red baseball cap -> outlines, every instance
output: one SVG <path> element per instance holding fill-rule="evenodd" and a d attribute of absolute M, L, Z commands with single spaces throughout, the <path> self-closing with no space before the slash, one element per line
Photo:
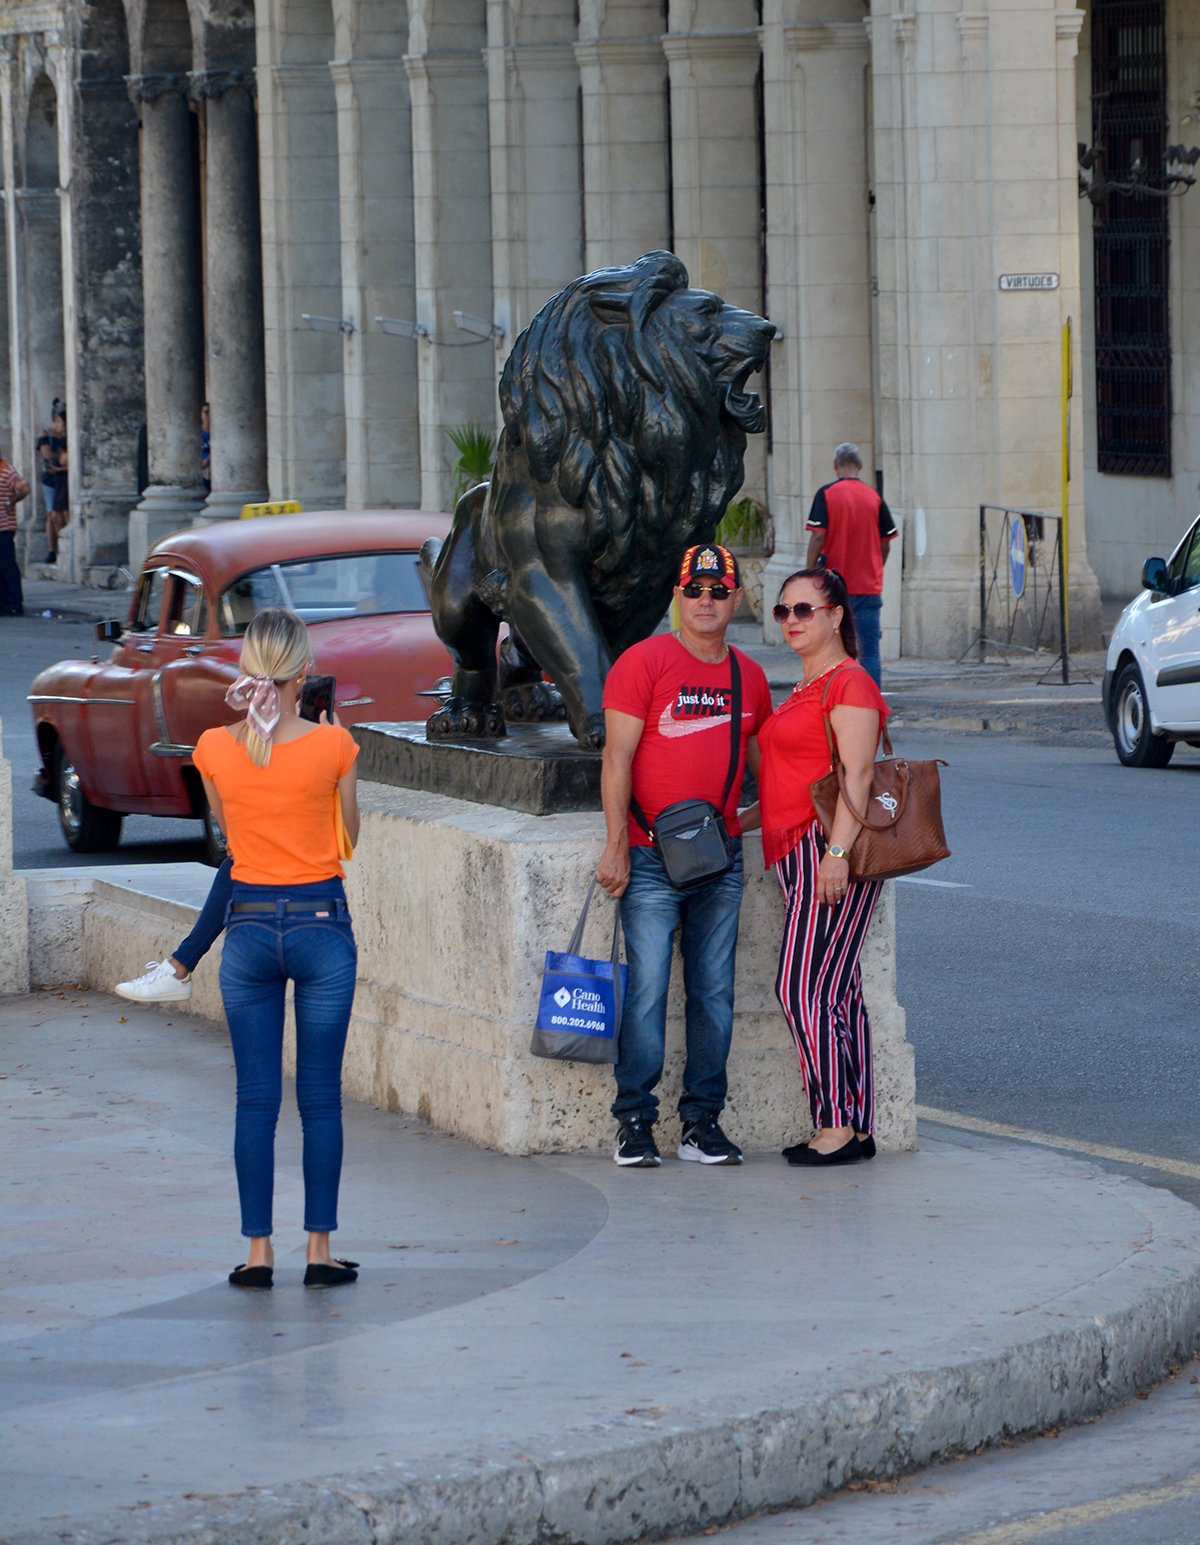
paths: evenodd
<path fill-rule="evenodd" d="M 732 588 L 740 587 L 740 576 L 737 561 L 733 553 L 725 547 L 710 543 L 691 546 L 684 552 L 677 582 L 681 587 L 694 580 L 707 580 L 711 583 L 723 583 Z"/>

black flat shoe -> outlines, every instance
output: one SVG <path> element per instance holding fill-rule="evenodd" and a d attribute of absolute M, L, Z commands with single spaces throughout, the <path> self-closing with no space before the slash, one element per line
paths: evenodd
<path fill-rule="evenodd" d="M 231 1285 L 241 1288 L 260 1289 L 270 1289 L 273 1284 L 273 1268 L 268 1266 L 256 1266 L 252 1267 L 242 1264 L 235 1268 L 229 1275 L 228 1280 Z"/>
<path fill-rule="evenodd" d="M 799 1152 L 788 1158 L 788 1163 L 795 1166 L 810 1167 L 841 1165 L 859 1161 L 863 1156 L 862 1147 L 858 1139 L 852 1138 L 849 1142 L 832 1152 L 822 1153 L 806 1145 L 801 1148 Z"/>
<path fill-rule="evenodd" d="M 358 1270 L 358 1263 L 336 1260 L 330 1264 L 312 1263 L 307 1265 L 304 1281 L 305 1288 L 328 1288 L 351 1283 L 357 1280 Z"/>
<path fill-rule="evenodd" d="M 876 1156 L 877 1150 L 873 1135 L 867 1135 L 859 1139 L 862 1160 L 870 1160 Z M 782 1149 L 780 1154 L 791 1163 L 796 1155 L 808 1148 L 809 1144 L 805 1142 L 791 1145 Z M 808 1161 L 798 1161 L 803 1163 Z"/>

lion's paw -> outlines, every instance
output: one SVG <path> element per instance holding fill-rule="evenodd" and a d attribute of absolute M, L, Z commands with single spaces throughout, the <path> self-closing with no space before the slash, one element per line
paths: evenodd
<path fill-rule="evenodd" d="M 426 739 L 482 738 L 487 740 L 506 736 L 504 716 L 499 703 L 480 704 L 457 698 L 450 698 L 426 720 Z"/>
<path fill-rule="evenodd" d="M 535 682 L 509 688 L 503 694 L 503 708 L 506 719 L 513 722 L 540 722 L 566 719 L 566 707 L 561 695 L 553 685 L 545 682 Z"/>
<path fill-rule="evenodd" d="M 603 750 L 605 743 L 605 722 L 603 713 L 590 715 L 584 723 L 581 729 L 572 728 L 576 739 L 584 749 Z"/>

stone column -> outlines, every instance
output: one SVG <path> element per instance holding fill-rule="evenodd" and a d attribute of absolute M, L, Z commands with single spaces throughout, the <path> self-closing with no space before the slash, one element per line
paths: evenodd
<path fill-rule="evenodd" d="M 671 31 L 663 40 L 670 77 L 674 252 L 685 262 L 693 286 L 714 291 L 731 303 L 757 312 L 763 310 L 762 261 L 756 80 L 762 55 L 754 5 L 747 0 L 672 0 Z M 762 437 L 754 436 L 747 450 L 745 492 L 762 498 L 766 495 L 766 449 Z"/>
<path fill-rule="evenodd" d="M 244 504 L 267 498 L 265 378 L 257 142 L 253 74 L 247 70 L 212 70 L 191 76 L 191 97 L 205 101 L 207 384 L 211 421 L 210 491 L 203 510 L 206 520 L 237 518 Z"/>
<path fill-rule="evenodd" d="M 415 259 L 414 319 L 427 329 L 428 336 L 414 341 L 389 339 L 394 351 L 409 351 L 417 368 L 420 436 L 421 509 L 439 511 L 450 509 L 448 429 L 468 423 L 492 425 L 497 421 L 495 346 L 457 330 L 451 313 L 456 309 L 490 320 L 493 315 L 487 85 L 480 35 L 480 48 L 460 47 L 410 53 L 405 60 L 412 100 Z"/>
<path fill-rule="evenodd" d="M 65 536 L 75 532 L 80 578 L 106 582 L 115 567 L 127 564 L 130 513 L 137 503 L 138 436 L 145 417 L 144 320 L 139 202 L 137 113 L 121 82 L 96 65 L 74 85 L 74 127 L 70 160 L 69 263 L 64 261 L 68 374 L 72 437 L 72 520 Z"/>
<path fill-rule="evenodd" d="M 377 314 L 412 320 L 415 308 L 413 240 L 413 155 L 407 79 L 400 59 L 334 61 L 331 68 L 337 102 L 343 316 L 356 319 L 356 331 L 343 338 L 346 426 L 346 503 L 349 508 L 388 506 L 415 507 L 421 495 L 416 360 L 413 348 L 401 346 L 373 326 Z"/>
<path fill-rule="evenodd" d="M 872 389 L 871 288 L 866 113 L 867 34 L 860 22 L 797 24 L 787 20 L 798 11 L 796 0 L 768 0 L 764 12 L 764 90 L 768 232 L 769 312 L 785 334 L 772 352 L 771 375 L 773 445 L 770 503 L 777 546 L 764 577 L 764 590 L 772 596 L 787 575 L 803 565 L 807 550 L 806 520 L 815 490 L 832 478 L 833 448 L 847 439 L 861 446 L 868 482 L 875 464 Z M 890 588 L 899 586 L 899 564 L 886 572 Z M 768 617 L 763 625 L 767 638 L 778 638 L 777 626 Z"/>
<path fill-rule="evenodd" d="M 332 82 L 328 64 L 260 64 L 257 70 L 262 190 L 264 319 L 267 378 L 268 480 L 272 499 L 297 498 L 312 508 L 338 507 L 345 503 L 345 406 L 342 336 L 309 329 L 301 318 L 307 313 L 343 322 L 339 222 L 337 127 Z M 260 24 L 259 59 L 266 47 Z"/>
<path fill-rule="evenodd" d="M 56 189 L 16 189 L 16 207 L 20 256 L 18 269 L 20 326 L 13 339 L 22 357 L 19 377 L 24 386 L 22 408 L 24 439 L 21 454 L 27 464 L 20 469 L 32 485 L 29 500 L 19 508 L 18 558 L 23 540 L 25 563 L 35 564 L 46 555 L 45 523 L 40 484 L 40 463 L 35 461 L 34 445 L 54 396 L 67 393 L 63 335 L 63 286 L 59 199 Z M 68 570 L 66 560 L 70 552 L 64 534 L 59 557 L 64 578 Z"/>
<path fill-rule="evenodd" d="M 666 90 L 667 70 L 661 43 L 661 7 L 657 0 L 632 0 L 620 8 L 592 0 L 581 6 L 580 40 L 575 49 L 582 91 L 585 269 L 627 263 L 647 251 L 670 246 L 670 197 Z"/>
<path fill-rule="evenodd" d="M 1073 145 L 1073 91 L 1067 91 L 1062 50 L 1075 42 L 1060 35 L 1053 0 L 1010 11 L 950 13 L 921 0 L 913 13 L 895 15 L 876 0 L 873 18 L 882 434 L 889 496 L 906 526 L 903 652 L 954 657 L 970 645 L 978 630 L 978 507 L 982 501 L 1058 513 L 1061 501 L 1060 328 L 1068 312 L 1078 313 L 1078 222 Z M 1072 614 L 1084 638 L 1099 627 L 1098 591 L 1082 557 L 1082 531 L 1074 531 Z M 1005 272 L 1055 273 L 1058 289 L 1002 294 L 998 279 Z"/>
<path fill-rule="evenodd" d="M 130 93 L 141 108 L 141 190 L 146 398 L 150 484 L 130 519 L 130 565 L 136 568 L 150 546 L 169 532 L 193 523 L 202 508 L 205 494 L 200 480 L 199 417 L 203 396 L 203 337 L 199 213 L 196 200 L 191 116 L 186 97 L 188 76 L 175 74 L 132 77 Z"/>
<path fill-rule="evenodd" d="M 502 7 L 489 7 L 488 72 L 489 85 L 495 320 L 505 329 L 508 346 L 552 294 L 581 273 L 584 265 L 578 100 L 579 72 L 574 53 L 575 35 L 565 8 L 555 20 L 525 18 L 510 36 L 501 26 Z"/>

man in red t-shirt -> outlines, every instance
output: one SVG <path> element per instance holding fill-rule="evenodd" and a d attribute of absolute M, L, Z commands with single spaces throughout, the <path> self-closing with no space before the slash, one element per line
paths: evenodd
<path fill-rule="evenodd" d="M 743 1156 L 718 1125 L 727 1090 L 726 1064 L 732 1036 L 735 946 L 743 883 L 738 800 L 746 764 L 758 775 L 757 731 L 772 713 L 769 689 L 762 667 L 726 645 L 726 632 L 741 595 L 737 561 L 725 548 L 708 543 L 686 550 L 674 593 L 679 615 L 679 633 L 654 636 L 630 647 L 615 662 L 606 679 L 604 701 L 606 737 L 601 787 L 608 839 L 596 873 L 602 887 L 620 902 L 629 976 L 620 1032 L 613 1113 L 620 1127 L 614 1159 L 619 1165 L 645 1167 L 661 1163 L 653 1132 L 659 1101 L 654 1093 L 663 1072 L 667 996 L 676 926 L 683 960 L 687 1051 L 679 1109 L 683 1127 L 678 1157 L 707 1164 L 739 1164 Z M 693 890 L 682 892 L 669 881 L 647 830 L 666 806 L 689 797 L 707 799 L 721 809 L 736 852 L 732 870 Z M 730 779 L 734 655 L 739 669 L 740 717 L 735 775 Z"/>
<path fill-rule="evenodd" d="M 857 446 L 846 441 L 837 447 L 834 456 L 835 482 L 822 486 L 815 494 L 807 524 L 810 537 L 806 566 L 815 567 L 820 557 L 826 566 L 839 572 L 844 580 L 859 639 L 859 660 L 878 686 L 882 684 L 880 651 L 883 569 L 898 529 L 883 497 L 861 480 L 862 460 Z"/>

